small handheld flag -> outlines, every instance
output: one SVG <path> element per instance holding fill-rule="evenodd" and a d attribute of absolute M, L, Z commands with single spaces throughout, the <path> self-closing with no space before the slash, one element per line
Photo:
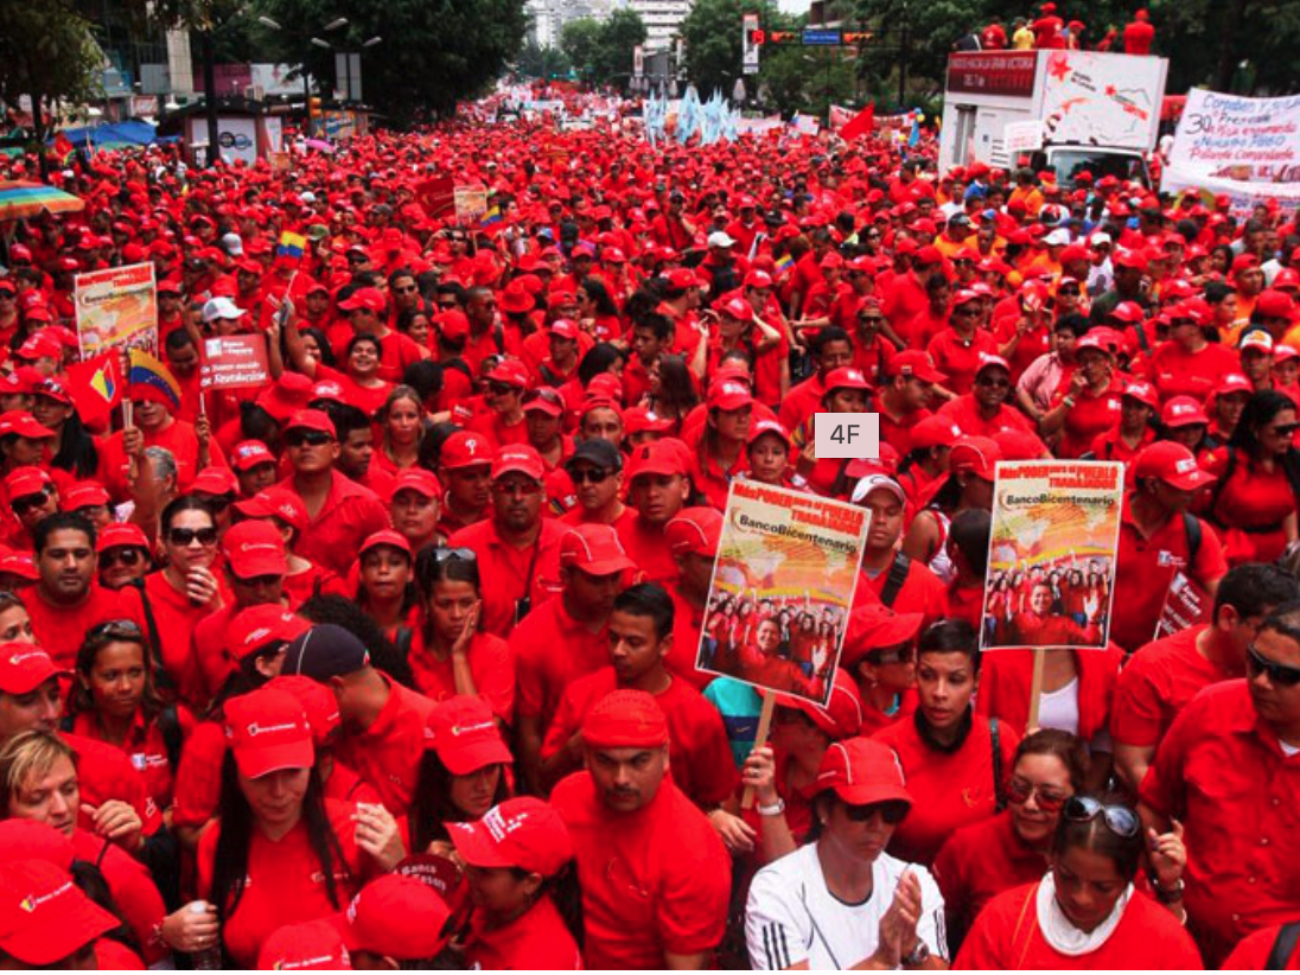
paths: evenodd
<path fill-rule="evenodd" d="M 302 258 L 306 249 L 306 239 L 301 235 L 286 231 L 282 234 L 276 251 L 277 257 L 283 257 L 297 260 Z"/>
<path fill-rule="evenodd" d="M 163 363 L 148 353 L 137 349 L 129 349 L 130 365 L 128 377 L 128 394 L 132 399 L 151 400 L 168 405 L 174 410 L 179 409 L 181 402 L 181 390 L 177 382 Z"/>

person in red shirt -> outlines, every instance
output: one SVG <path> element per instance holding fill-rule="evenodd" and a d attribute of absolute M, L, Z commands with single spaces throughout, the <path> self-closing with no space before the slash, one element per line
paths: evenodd
<path fill-rule="evenodd" d="M 687 462 L 680 441 L 662 440 L 635 448 L 629 461 L 627 473 L 629 502 L 636 512 L 635 517 L 617 526 L 619 536 L 630 557 L 645 574 L 647 580 L 668 586 L 676 577 L 677 569 L 670 549 L 664 540 L 665 525 L 683 509 L 691 491 L 691 483 L 687 473 Z"/>
<path fill-rule="evenodd" d="M 935 247 L 927 247 L 917 254 L 909 269 L 905 264 L 903 273 L 896 275 L 890 284 L 883 289 L 881 310 L 888 321 L 891 337 L 899 342 L 903 348 L 918 349 L 923 347 L 915 340 L 920 337 L 913 325 L 914 320 L 924 316 L 930 304 L 927 288 L 930 279 L 936 275 L 943 276 L 942 256 Z"/>
<path fill-rule="evenodd" d="M 210 466 L 226 466 L 221 446 L 211 439 L 206 418 L 193 424 L 172 416 L 177 404 L 152 385 L 135 384 L 127 392 L 132 399 L 134 425 L 112 434 L 100 444 L 97 480 L 104 485 L 116 503 L 128 500 L 131 494 L 128 478 L 131 459 L 140 457 L 147 447 L 162 447 L 170 452 L 176 463 L 178 474 L 178 492 L 187 491 L 200 470 Z"/>
<path fill-rule="evenodd" d="M 1123 33 L 1124 53 L 1131 55 L 1150 55 L 1156 31 L 1149 21 L 1149 15 L 1147 9 L 1143 8 L 1136 11 L 1134 15 L 1134 20 L 1125 25 Z"/>
<path fill-rule="evenodd" d="M 1054 969 L 1091 970 L 1122 968 L 1163 970 L 1202 969 L 1202 961 L 1195 942 L 1172 913 L 1133 885 L 1149 841 L 1136 814 L 1127 806 L 1105 805 L 1090 797 L 1076 797 L 1066 800 L 1052 844 L 1052 869 L 1042 880 L 1009 890 L 995 897 L 977 919 L 953 965 L 953 970 L 1021 970 Z M 1151 858 L 1158 885 L 1181 873 L 1177 839 L 1170 834 L 1158 838 Z"/>
<path fill-rule="evenodd" d="M 1005 360 L 996 355 L 984 354 L 975 373 L 972 391 L 950 400 L 939 409 L 938 415 L 948 418 L 965 435 L 991 438 L 1001 432 L 1009 430 L 1035 432 L 1034 425 L 1018 410 L 1008 403 L 1012 389 L 1010 369 Z"/>
<path fill-rule="evenodd" d="M 335 468 L 340 450 L 335 427 L 327 415 L 319 410 L 306 409 L 295 412 L 285 426 L 283 440 L 294 473 L 277 485 L 298 495 L 305 505 L 310 520 L 297 545 L 297 554 L 342 576 L 347 574 L 363 540 L 376 532 L 389 527 L 388 514 L 383 504 L 373 492 L 351 481 Z"/>
<path fill-rule="evenodd" d="M 928 567 L 903 555 L 897 548 L 902 537 L 906 495 L 898 482 L 886 475 L 875 474 L 862 478 L 854 487 L 852 502 L 871 511 L 871 522 L 860 568 L 859 586 L 854 599 L 854 608 L 877 599 L 897 613 L 921 613 L 926 626 L 949 615 L 945 587 Z"/>
<path fill-rule="evenodd" d="M 376 338 L 380 346 L 379 357 L 378 378 L 387 383 L 400 383 L 407 367 L 428 356 L 428 351 L 407 336 L 388 327 L 386 323 L 386 301 L 381 291 L 372 287 L 360 287 L 338 304 L 339 311 L 348 313 L 348 324 L 336 326 L 330 330 L 329 340 L 337 359 L 343 360 L 353 338 L 358 335 L 370 335 Z"/>
<path fill-rule="evenodd" d="M 525 391 L 531 385 L 527 369 L 519 359 L 503 358 L 486 376 L 485 402 L 489 410 L 471 420 L 468 428 L 485 436 L 497 447 L 530 442 L 522 403 Z"/>
<path fill-rule="evenodd" d="M 707 969 L 725 931 L 732 869 L 725 849 L 705 815 L 690 802 L 668 773 L 670 736 L 667 720 L 650 693 L 617 689 L 588 709 L 581 726 L 585 768 L 557 784 L 550 801 L 569 830 L 582 887 L 585 965 L 591 969 Z"/>
<path fill-rule="evenodd" d="M 458 530 L 479 522 L 491 513 L 491 466 L 494 447 L 483 435 L 459 429 L 447 438 L 440 452 L 438 478 L 447 488 L 441 508 L 438 531 L 448 538 Z"/>
<path fill-rule="evenodd" d="M 1212 528 L 1186 511 L 1197 491 L 1214 480 L 1202 470 L 1188 449 L 1170 441 L 1160 441 L 1142 450 L 1132 467 L 1136 488 L 1125 496 L 1116 564 L 1115 592 L 1124 594 L 1122 609 L 1112 615 L 1109 638 L 1123 648 L 1133 650 L 1152 639 L 1173 576 L 1180 570 L 1212 595 L 1227 568 L 1221 545 Z"/>
<path fill-rule="evenodd" d="M 812 376 L 795 386 L 781 404 L 779 415 L 780 422 L 788 430 L 796 430 L 814 413 L 820 409 L 827 390 L 824 383 L 828 375 L 837 369 L 852 366 L 854 352 L 848 332 L 832 326 L 821 329 L 808 346 L 817 370 Z"/>
<path fill-rule="evenodd" d="M 1183 825 L 1187 856 L 1186 910 L 1209 965 L 1219 965 L 1235 943 L 1260 928 L 1300 916 L 1300 899 L 1293 866 L 1300 854 L 1300 838 L 1294 828 L 1294 810 L 1300 806 L 1300 783 L 1294 756 L 1300 748 L 1300 609 L 1294 601 L 1267 616 L 1246 652 L 1247 679 L 1220 682 L 1204 689 L 1180 713 L 1161 742 L 1140 789 L 1143 822 L 1161 832 L 1175 819 Z"/>
<path fill-rule="evenodd" d="M 943 387 L 948 393 L 959 395 L 969 392 L 985 356 L 996 356 L 998 351 L 996 343 L 991 334 L 978 324 L 983 312 L 983 297 L 973 290 L 963 289 L 954 296 L 948 327 L 936 334 L 929 342 L 927 349 L 937 369 L 948 377 Z"/>
<path fill-rule="evenodd" d="M 897 353 L 889 362 L 879 380 L 876 407 L 880 414 L 880 441 L 893 446 L 905 459 L 915 447 L 912 437 L 918 424 L 932 415 L 929 407 L 933 399 L 935 384 L 943 382 L 946 377 L 938 371 L 927 353 L 913 350 Z"/>
<path fill-rule="evenodd" d="M 337 760 L 356 772 L 378 792 L 384 807 L 395 815 L 405 815 L 411 801 L 424 745 L 424 730 L 435 703 L 392 680 L 371 664 L 369 652 L 355 635 L 334 624 L 321 624 L 294 639 L 284 652 L 279 674 L 302 675 L 330 686 L 338 700 L 343 733 L 334 749 Z"/>
<path fill-rule="evenodd" d="M 1300 941 L 1293 936 L 1298 922 L 1289 922 L 1260 929 L 1241 941 L 1223 963 L 1222 969 L 1227 971 L 1300 970 Z"/>
<path fill-rule="evenodd" d="M 609 621 L 609 658 L 612 664 L 578 679 L 568 686 L 542 746 L 542 783 L 554 782 L 579 767 L 583 756 L 582 726 L 585 714 L 610 692 L 627 688 L 650 693 L 668 720 L 674 780 L 683 792 L 706 811 L 716 807 L 731 795 L 737 778 L 720 713 L 690 685 L 669 673 L 663 662 L 672 645 L 674 610 L 669 594 L 655 584 L 639 584 L 617 595 Z"/>
<path fill-rule="evenodd" d="M 1159 410 L 1159 397 L 1153 386 L 1145 381 L 1131 380 L 1122 386 L 1119 418 L 1110 429 L 1095 436 L 1089 452 L 1094 460 L 1119 461 L 1125 464 L 1125 486 L 1129 491 L 1133 487 L 1131 475 L 1132 463 L 1143 448 L 1155 441 L 1156 433 L 1151 423 Z"/>
<path fill-rule="evenodd" d="M 1247 564 L 1230 569 L 1218 586 L 1209 623 L 1195 625 L 1139 648 L 1120 673 L 1116 688 L 1110 724 L 1117 772 L 1135 794 L 1160 744 L 1176 717 L 1204 687 L 1244 676 L 1247 647 L 1264 619 L 1275 610 L 1300 598 L 1300 585 L 1289 573 L 1273 565 Z"/>
<path fill-rule="evenodd" d="M 480 970 L 523 970 L 533 968 L 555 971 L 582 969 L 581 952 L 558 908 L 554 894 L 572 879 L 573 846 L 564 823 L 554 808 L 534 797 L 519 797 L 494 806 L 480 821 L 448 824 L 451 839 L 461 860 L 467 865 L 467 879 L 474 908 L 464 942 L 465 964 Z"/>
<path fill-rule="evenodd" d="M 702 625 L 724 518 L 717 509 L 705 506 L 683 508 L 665 527 L 664 537 L 671 550 L 679 571 L 677 580 L 667 589 L 674 602 L 673 646 L 665 660 L 665 665 L 674 675 L 691 683 L 702 692 L 715 675 L 696 669 Z"/>
<path fill-rule="evenodd" d="M 332 915 L 327 922 L 342 939 L 344 963 L 340 965 L 328 959 L 329 951 L 325 952 L 325 968 L 344 967 L 356 970 L 434 970 L 450 960 L 443 952 L 450 938 L 451 912 L 441 893 L 421 878 L 392 872 L 373 879 L 362 888 L 342 913 Z M 322 962 L 321 953 L 315 953 L 305 964 L 276 966 L 258 964 L 262 970 L 290 970 L 314 967 Z"/>
<path fill-rule="evenodd" d="M 1205 401 L 1226 374 L 1238 371 L 1240 367 L 1239 355 L 1229 347 L 1207 339 L 1205 333 L 1211 322 L 1213 313 L 1202 299 L 1189 299 L 1166 310 L 1169 321 L 1168 340 L 1157 346 L 1145 369 L 1164 401 L 1175 396 L 1190 396 L 1201 402 Z"/>
<path fill-rule="evenodd" d="M 483 594 L 482 625 L 485 631 L 504 638 L 530 611 L 560 590 L 559 549 L 566 528 L 553 519 L 542 518 L 545 466 L 536 450 L 527 444 L 499 447 L 491 465 L 492 518 L 465 527 L 448 538 L 448 547 L 470 549 L 475 553 L 482 577 L 492 581 Z"/>
<path fill-rule="evenodd" d="M 1058 729 L 1042 729 L 1026 736 L 1017 747 L 1006 786 L 1007 808 L 991 818 L 958 829 L 942 845 L 931 869 L 943 895 L 949 942 L 955 954 L 974 921 L 991 899 L 1004 891 L 1041 879 L 1050 862 L 1050 850 L 1066 800 L 1086 789 L 1088 777 L 1088 751 L 1080 738 Z"/>
<path fill-rule="evenodd" d="M 752 416 L 754 399 L 745 383 L 728 380 L 711 384 L 707 401 L 708 417 L 692 455 L 690 476 L 696 488 L 710 505 L 721 510 L 725 508 L 731 480 L 743 471 L 747 462 L 746 447 Z"/>
<path fill-rule="evenodd" d="M 913 811 L 895 833 L 891 845 L 892 856 L 929 866 L 943 841 L 956 828 L 989 818 L 1003 802 L 1006 770 L 1010 769 L 1020 734 L 974 713 L 970 703 L 978 682 L 979 655 L 977 633 L 966 621 L 948 621 L 928 628 L 920 642 L 916 668 L 920 703 L 913 722 L 898 722 L 871 736 L 895 750 L 914 799 Z M 943 800 L 960 794 L 961 804 Z"/>

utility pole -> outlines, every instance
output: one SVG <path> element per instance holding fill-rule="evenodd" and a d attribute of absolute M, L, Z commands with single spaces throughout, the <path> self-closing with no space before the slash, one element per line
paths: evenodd
<path fill-rule="evenodd" d="M 202 32 L 203 65 L 205 96 L 204 104 L 208 134 L 208 150 L 206 164 L 209 168 L 220 161 L 218 113 L 216 101 L 215 63 L 215 47 L 212 25 Z"/>
<path fill-rule="evenodd" d="M 905 108 L 907 72 L 907 64 L 910 51 L 910 44 L 909 25 L 907 15 L 907 6 L 905 2 L 902 6 L 902 17 L 900 47 L 899 80 L 899 98 L 900 112 Z"/>

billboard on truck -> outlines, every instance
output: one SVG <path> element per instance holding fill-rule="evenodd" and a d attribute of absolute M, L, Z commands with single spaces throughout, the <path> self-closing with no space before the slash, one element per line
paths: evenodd
<path fill-rule="evenodd" d="M 1168 61 L 1160 58 L 1068 50 L 1040 51 L 1039 68 L 1041 83 L 1040 117 L 1045 121 L 1044 143 L 1049 145 L 1076 144 L 1149 152 L 1155 147 Z"/>

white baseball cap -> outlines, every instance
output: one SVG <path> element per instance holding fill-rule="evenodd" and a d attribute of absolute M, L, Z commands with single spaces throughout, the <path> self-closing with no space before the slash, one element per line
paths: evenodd
<path fill-rule="evenodd" d="M 733 246 L 737 243 L 731 236 L 724 231 L 715 231 L 707 237 L 707 245 L 710 247 L 722 247 L 724 248 Z"/>
<path fill-rule="evenodd" d="M 236 257 L 242 257 L 244 253 L 242 241 L 239 235 L 233 232 L 226 234 L 220 239 L 223 247 L 229 255 Z"/>
<path fill-rule="evenodd" d="M 230 298 L 222 296 L 213 298 L 205 303 L 202 310 L 202 315 L 204 322 L 209 323 L 221 319 L 236 319 L 245 315 L 246 311 L 237 307 Z"/>

